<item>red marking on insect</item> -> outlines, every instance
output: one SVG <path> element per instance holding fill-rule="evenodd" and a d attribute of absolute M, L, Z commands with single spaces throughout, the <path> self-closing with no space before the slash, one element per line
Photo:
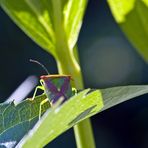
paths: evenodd
<path fill-rule="evenodd" d="M 70 79 L 68 80 L 73 80 L 71 76 L 72 75 L 63 75 L 55 74 L 53 75 L 44 75 L 40 76 L 40 79 L 47 80 L 45 79 L 54 78 L 59 78 L 66 77 Z"/>

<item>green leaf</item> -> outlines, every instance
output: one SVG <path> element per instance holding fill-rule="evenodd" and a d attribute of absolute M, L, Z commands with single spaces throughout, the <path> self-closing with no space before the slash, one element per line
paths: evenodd
<path fill-rule="evenodd" d="M 1 0 L 0 3 L 2 7 L 13 20 L 25 33 L 29 36 L 38 44 L 43 48 L 50 51 L 54 56 L 55 54 L 55 46 L 54 44 L 55 40 L 54 36 L 54 32 L 52 24 L 50 15 L 51 11 L 50 7 L 51 3 L 49 0 L 42 0 L 44 1 L 36 0 L 12 0 Z"/>
<path fill-rule="evenodd" d="M 131 1 L 123 0 L 108 0 L 109 5 L 111 9 L 113 15 L 115 19 L 120 26 L 123 31 L 129 40 L 137 49 L 137 50 L 147 62 L 148 60 L 148 51 L 147 46 L 148 48 L 148 41 L 147 43 L 148 37 L 148 26 L 147 28 L 148 20 L 148 0 L 129 0 Z"/>
<path fill-rule="evenodd" d="M 49 52 L 56 57 L 57 57 L 57 53 L 58 54 L 56 50 L 61 50 L 61 48 L 57 49 L 56 45 L 58 41 L 57 42 L 56 36 L 59 36 L 59 33 L 57 34 L 56 30 L 60 29 L 61 34 L 60 33 L 61 38 L 65 38 L 64 36 L 66 35 L 66 41 L 63 41 L 68 45 L 70 49 L 74 49 L 73 48 L 76 43 L 81 26 L 85 8 L 86 6 L 87 0 L 62 0 L 58 2 L 59 1 L 45 0 L 12 0 L 0 0 L 1 7 L 2 7 L 17 25 L 29 36 L 39 45 L 47 51 Z M 62 31 L 61 27 L 65 30 L 63 34 Z"/>
<path fill-rule="evenodd" d="M 62 133 L 81 121 L 100 112 L 120 103 L 135 97 L 143 94 L 148 93 L 148 86 L 144 85 L 138 86 L 126 86 L 116 87 L 98 90 L 93 90 L 87 89 L 70 98 L 70 99 L 63 104 L 59 106 L 55 106 L 49 109 L 43 116 L 39 122 L 37 122 L 38 118 L 39 110 L 39 105 L 46 97 L 44 94 L 40 96 L 36 97 L 34 101 L 27 100 L 23 102 L 16 106 L 12 103 L 13 104 L 2 104 L 0 107 L 0 114 L 1 112 L 0 121 L 0 145 L 4 145 L 6 143 L 12 144 L 16 145 L 20 140 L 18 147 L 41 147 L 45 146 L 49 142 L 50 142 Z M 49 104 L 44 104 L 47 105 L 44 111 L 49 107 Z M 18 120 L 18 113 L 19 111 L 19 116 L 21 120 Z M 3 122 L 7 120 L 9 122 Z M 30 130 L 28 129 L 32 128 L 33 129 L 29 131 Z M 34 126 L 35 122 L 37 124 Z M 2 124 L 5 123 L 5 126 Z M 30 133 L 26 134 L 28 132 Z M 35 142 L 38 141 L 38 143 Z"/>
<path fill-rule="evenodd" d="M 85 10 L 87 4 L 87 0 L 69 0 L 66 4 L 63 11 L 64 13 L 64 25 L 68 40 L 68 44 L 71 50 L 72 49 L 73 49 L 75 45 L 78 38 L 79 33 L 82 23 L 82 21 Z"/>
<path fill-rule="evenodd" d="M 102 110 L 102 111 L 112 107 L 118 104 L 128 100 L 144 94 L 148 93 L 148 85 L 132 85 L 134 86 L 130 85 L 132 86 L 127 86 L 115 87 L 103 89 L 101 89 L 103 100 L 104 106 Z"/>
<path fill-rule="evenodd" d="M 22 145 L 27 148 L 30 147 L 39 147 L 39 148 L 44 146 L 48 143 L 54 139 L 59 135 L 73 126 L 83 120 L 95 114 L 101 110 L 103 106 L 102 98 L 101 96 L 101 92 L 98 90 L 90 92 L 89 93 L 90 89 L 88 89 L 83 91 L 72 97 L 60 107 L 51 109 L 44 115 L 43 119 L 36 124 L 36 125 L 30 132 L 20 143 L 18 147 L 22 147 Z M 35 142 L 38 141 L 38 143 Z"/>
<path fill-rule="evenodd" d="M 64 104 L 59 108 L 48 111 L 48 112 L 44 117 L 41 122 L 37 123 L 37 124 L 30 132 L 30 134 L 23 138 L 19 146 L 28 147 L 33 147 L 37 146 L 35 141 L 38 141 L 38 147 L 42 147 L 49 142 L 50 142 L 63 132 L 67 130 L 74 125 L 87 118 L 94 115 L 99 112 L 100 112 L 120 103 L 135 97 L 143 94 L 148 93 L 148 86 L 144 85 L 146 86 L 128 86 L 116 87 L 98 90 L 88 93 L 89 90 L 85 90 L 81 92 L 76 96 L 74 96 L 71 98 Z M 103 102 L 102 104 L 102 100 L 103 98 Z M 104 108 L 103 106 L 104 103 Z M 47 131 L 48 128 L 48 133 Z"/>
<path fill-rule="evenodd" d="M 10 104 L 0 104 L 0 147 L 8 145 L 6 146 L 10 147 L 14 147 L 22 138 L 35 124 L 38 120 L 39 116 L 39 113 L 40 103 L 46 98 L 43 94 L 42 96 L 37 97 L 33 100 L 28 99 L 17 105 L 16 106 L 13 102 Z M 49 103 L 47 103 L 43 105 L 42 109 L 42 113 L 46 111 L 49 107 Z"/>

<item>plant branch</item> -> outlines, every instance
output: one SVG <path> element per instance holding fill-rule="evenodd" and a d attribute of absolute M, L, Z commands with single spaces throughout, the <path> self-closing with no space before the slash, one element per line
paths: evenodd
<path fill-rule="evenodd" d="M 58 68 L 59 73 L 62 74 L 70 74 L 73 78 L 74 80 L 72 85 L 78 89 L 83 89 L 83 83 L 81 71 L 80 67 L 74 55 L 73 51 L 69 49 L 66 36 L 63 25 L 62 20 L 61 1 L 59 0 L 52 0 L 53 8 L 54 14 L 53 12 L 54 18 L 55 33 L 56 39 L 56 50 L 58 54 L 57 54 L 58 56 L 56 57 Z M 95 148 L 95 144 L 92 129 L 90 119 L 87 119 L 83 121 L 75 126 L 74 129 L 77 146 L 79 148 Z"/>

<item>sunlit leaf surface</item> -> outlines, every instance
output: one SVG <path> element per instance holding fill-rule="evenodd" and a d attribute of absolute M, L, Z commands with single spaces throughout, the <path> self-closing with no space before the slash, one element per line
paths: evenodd
<path fill-rule="evenodd" d="M 25 135 L 27 136 L 21 141 L 20 145 L 24 143 L 24 147 L 35 146 L 37 146 L 35 141 L 38 141 L 38 147 L 42 147 L 43 146 L 54 139 L 55 138 L 62 133 L 67 130 L 74 125 L 84 119 L 94 115 L 97 113 L 107 109 L 127 100 L 131 99 L 135 97 L 143 94 L 148 93 L 148 86 L 144 85 L 146 86 L 128 86 L 116 87 L 104 89 L 93 91 L 90 93 L 87 92 L 90 90 L 85 90 L 80 93 L 76 96 L 73 97 L 59 108 L 48 111 L 40 123 L 37 123 L 37 124 L 32 130 L 29 135 Z M 103 103 L 102 101 L 103 98 Z M 34 133 L 33 135 L 31 134 Z"/>
<path fill-rule="evenodd" d="M 109 5 L 111 9 L 113 15 L 115 19 L 120 26 L 123 31 L 131 43 L 135 46 L 137 50 L 143 57 L 147 62 L 148 60 L 148 48 L 147 50 L 148 44 L 148 26 L 148 0 L 128 0 L 130 1 L 124 0 L 108 0 Z"/>
<path fill-rule="evenodd" d="M 53 9 L 53 7 L 52 0 L 0 0 L 0 2 L 1 6 L 18 26 L 29 36 L 39 45 L 44 49 L 49 52 L 56 57 L 58 53 L 57 52 L 56 45 L 56 36 L 60 36 L 59 35 L 55 35 L 57 28 L 61 28 L 61 26 L 63 27 L 66 35 L 67 41 L 66 41 L 70 49 L 74 49 L 73 48 L 76 43 L 81 26 L 85 8 L 87 3 L 87 0 L 61 0 L 59 4 L 62 6 L 56 6 L 56 9 Z M 59 10 L 62 15 L 60 16 L 54 16 Z M 56 18 L 57 20 L 56 25 L 54 21 Z M 58 21 L 62 19 L 61 23 L 58 23 L 61 21 Z"/>
<path fill-rule="evenodd" d="M 40 122 L 38 122 L 36 126 L 30 132 L 20 143 L 19 147 L 21 147 L 23 143 L 26 143 L 22 146 L 25 147 L 42 147 L 54 139 L 59 135 L 73 126 L 82 120 L 83 120 L 95 114 L 101 110 L 103 106 L 102 98 L 101 93 L 99 90 L 94 90 L 96 91 L 88 92 L 91 90 L 87 89 L 83 91 L 72 97 L 60 107 L 56 108 L 54 108 L 48 111 Z M 38 141 L 38 143 L 35 142 Z"/>
<path fill-rule="evenodd" d="M 132 86 L 127 86 L 115 87 L 103 89 L 101 89 L 104 105 L 103 109 L 102 110 L 102 111 L 112 107 L 118 104 L 128 100 L 144 94 L 148 93 L 148 85 L 132 85 L 134 86 L 130 85 Z"/>
<path fill-rule="evenodd" d="M 42 147 L 46 145 L 46 144 L 50 142 L 62 133 L 81 121 L 100 112 L 120 103 L 146 93 L 148 93 L 148 88 L 147 84 L 142 86 L 128 86 L 116 87 L 98 90 L 93 90 L 87 89 L 70 98 L 70 99 L 63 104 L 59 106 L 50 107 L 48 102 L 42 106 L 42 112 L 48 111 L 44 115 L 38 123 L 39 112 L 39 108 L 40 104 L 46 97 L 44 94 L 35 98 L 33 101 L 29 100 L 24 101 L 16 106 L 15 107 L 14 103 L 8 104 L 1 104 L 0 107 L 0 146 L 4 146 L 7 145 L 13 147 L 18 143 L 18 147 L 33 147 Z"/>

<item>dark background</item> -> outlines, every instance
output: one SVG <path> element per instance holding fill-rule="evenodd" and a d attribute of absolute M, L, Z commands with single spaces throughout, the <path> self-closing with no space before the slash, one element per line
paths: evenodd
<path fill-rule="evenodd" d="M 119 27 L 115 22 L 112 16 L 106 1 L 102 0 L 90 0 L 89 2 L 78 42 L 80 61 L 84 77 L 85 87 L 98 88 L 103 88 L 122 85 L 135 84 L 148 84 L 148 66 L 124 36 Z M 29 58 L 36 59 L 46 65 L 51 74 L 57 73 L 57 69 L 56 64 L 52 56 L 47 53 L 38 46 L 17 27 L 1 9 L 0 11 L 0 17 L 1 21 L 0 26 L 0 47 L 1 51 L 0 56 L 0 102 L 2 102 L 9 97 L 12 92 L 30 75 L 35 75 L 38 77 L 44 73 L 42 69 L 38 66 L 29 62 Z M 148 113 L 148 101 L 147 99 L 148 95 L 145 95 L 116 106 L 101 113 L 91 118 L 95 135 L 97 148 L 148 148 L 148 119 L 147 121 Z M 76 147 L 72 128 L 45 147 L 50 147 L 54 148 L 59 147 L 63 148 L 65 147 L 72 148 Z"/>

